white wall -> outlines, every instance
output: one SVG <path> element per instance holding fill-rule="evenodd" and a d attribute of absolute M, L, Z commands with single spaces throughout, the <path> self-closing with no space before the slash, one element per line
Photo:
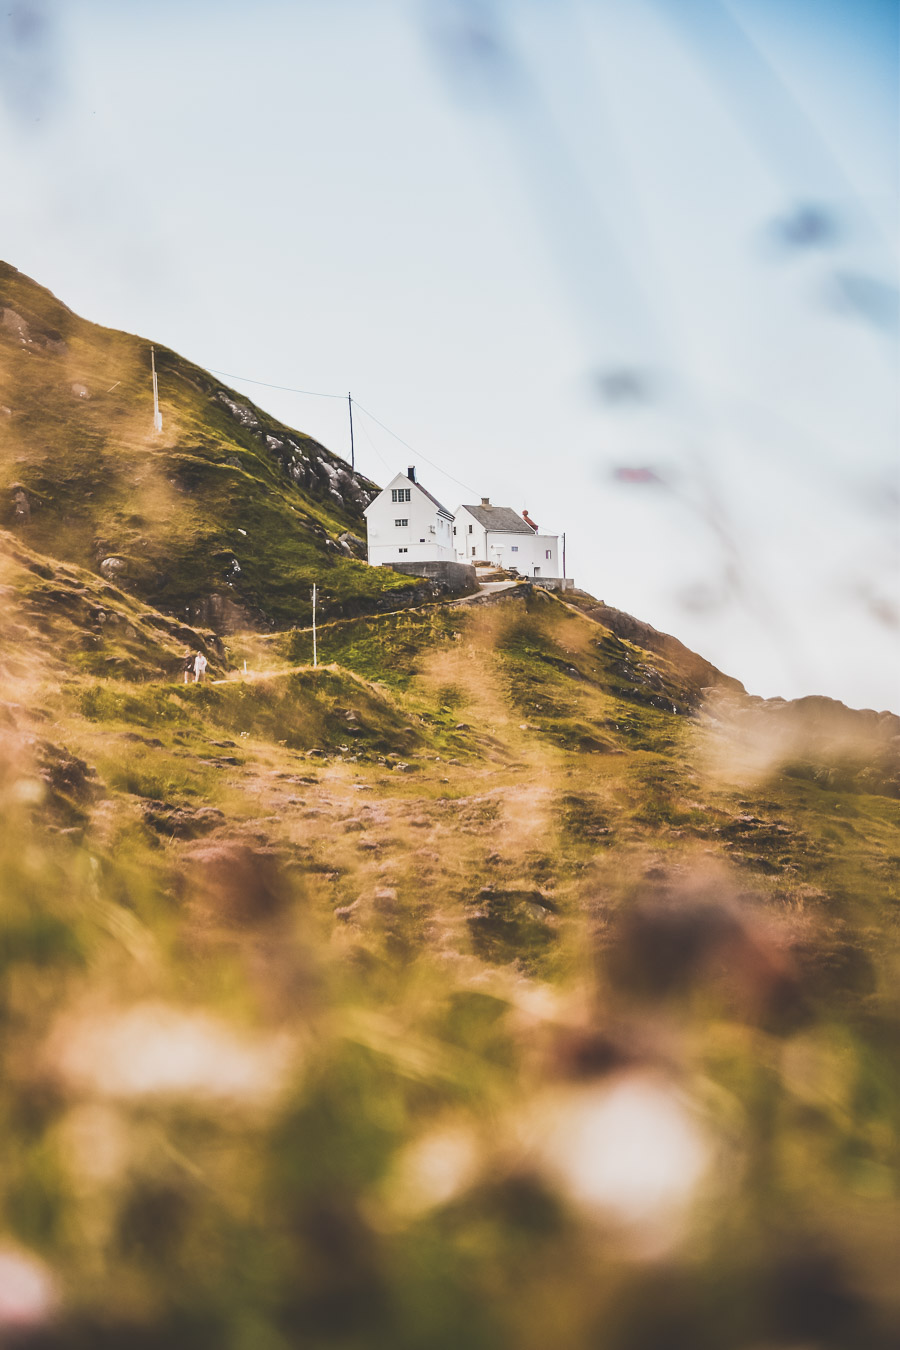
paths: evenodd
<path fill-rule="evenodd" d="M 558 577 L 562 575 L 559 545 L 559 538 L 555 536 L 536 534 L 528 542 L 530 549 L 529 574 L 554 577 Z M 519 570 L 523 570 L 520 565 Z"/>
<path fill-rule="evenodd" d="M 558 541 L 555 536 L 543 535 L 504 534 L 489 532 L 487 542 L 489 560 L 505 568 L 515 568 L 524 576 L 558 576 Z"/>
<path fill-rule="evenodd" d="M 483 560 L 505 568 L 515 568 L 524 576 L 560 576 L 561 570 L 558 536 L 488 532 L 464 507 L 459 507 L 454 522 L 457 531 L 454 538 L 457 560 L 469 563 L 478 560 Z"/>
<path fill-rule="evenodd" d="M 456 561 L 456 553 L 453 546 L 452 521 L 441 515 L 420 486 L 402 474 L 398 474 L 366 509 L 368 560 L 372 566 L 396 562 Z M 394 490 L 410 492 L 410 502 L 392 502 L 391 497 Z M 406 526 L 397 526 L 396 520 L 407 520 Z"/>
<path fill-rule="evenodd" d="M 480 523 L 466 511 L 464 507 L 459 507 L 453 522 L 456 532 L 453 540 L 457 559 L 468 564 L 480 560 L 488 561 L 486 537 L 486 532 Z"/>

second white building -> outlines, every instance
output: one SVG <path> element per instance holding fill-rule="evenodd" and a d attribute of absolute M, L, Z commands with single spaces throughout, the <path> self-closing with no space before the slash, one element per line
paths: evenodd
<path fill-rule="evenodd" d="M 456 560 L 468 563 L 485 562 L 504 568 L 517 570 L 522 576 L 559 577 L 559 537 L 539 533 L 537 525 L 508 507 L 493 506 L 487 498 L 481 498 L 481 505 L 459 505 L 453 520 L 453 538 Z"/>

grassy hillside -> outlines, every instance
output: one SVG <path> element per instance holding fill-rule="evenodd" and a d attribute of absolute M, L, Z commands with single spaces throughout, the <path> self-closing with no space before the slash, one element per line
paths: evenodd
<path fill-rule="evenodd" d="M 17 1350 L 548 1350 L 888 1350 L 900 1341 L 900 1078 L 897 1059 L 900 896 L 900 718 L 815 699 L 762 701 L 669 637 L 580 593 L 573 604 L 529 586 L 433 604 L 425 587 L 362 565 L 340 548 L 372 487 L 308 439 L 275 424 L 171 352 L 160 355 L 165 434 L 150 435 L 146 343 L 84 323 L 29 280 L 0 271 L 0 443 L 9 492 L 0 548 L 0 1108 L 0 1345 Z M 305 600 L 314 575 L 330 597 L 313 670 Z M 185 646 L 208 653 L 211 681 L 185 686 L 179 669 Z"/>
<path fill-rule="evenodd" d="M 169 614 L 222 629 L 250 624 L 284 626 L 307 618 L 311 581 L 318 580 L 326 613 L 394 607 L 416 593 L 415 581 L 360 563 L 340 536 L 365 534 L 362 511 L 377 488 L 312 439 L 281 425 L 198 367 L 165 348 L 156 348 L 164 432 L 153 433 L 149 341 L 83 321 L 43 288 L 6 264 L 0 266 L 0 523 L 32 548 L 97 572 Z"/>
<path fill-rule="evenodd" d="M 660 1347 L 891 1346 L 900 1322 L 891 1239 L 897 1228 L 897 879 L 900 809 L 890 778 L 828 780 L 837 743 L 801 729 L 752 758 L 741 722 L 700 706 L 693 679 L 554 598 L 526 587 L 501 596 L 324 626 L 319 670 L 307 666 L 309 634 L 229 636 L 223 683 L 191 687 L 170 678 L 111 678 L 67 655 L 7 674 L 0 757 L 3 812 L 0 996 L 6 1030 L 0 1108 L 6 1131 L 1 1258 L 30 1283 L 31 1303 L 9 1343 L 29 1346 L 360 1347 L 656 1350 Z M 119 593 L 102 597 L 139 636 L 153 634 L 152 614 Z"/>

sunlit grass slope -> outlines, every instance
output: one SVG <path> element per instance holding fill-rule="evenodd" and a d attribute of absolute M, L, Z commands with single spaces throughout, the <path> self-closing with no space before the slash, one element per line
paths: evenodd
<path fill-rule="evenodd" d="M 213 623 L 219 629 L 249 624 L 282 625 L 307 617 L 311 582 L 317 580 L 323 595 L 323 613 L 390 607 L 415 590 L 415 582 L 384 569 L 371 569 L 348 553 L 341 534 L 365 535 L 362 511 L 377 488 L 312 439 L 281 425 L 198 367 L 165 348 L 156 347 L 164 431 L 153 432 L 149 341 L 83 321 L 43 288 L 5 264 L 0 264 L 0 520 L 29 546 L 68 562 L 99 571 L 137 596 L 185 620 Z"/>
<path fill-rule="evenodd" d="M 8 478 L 0 553 L 0 1345 L 16 1350 L 772 1350 L 888 1350 L 900 1341 L 896 1235 L 900 1228 L 898 871 L 900 867 L 900 719 L 816 699 L 760 701 L 677 642 L 582 594 L 572 604 L 526 585 L 449 604 L 424 604 L 421 586 L 358 563 L 339 548 L 371 488 L 313 442 L 278 425 L 170 352 L 160 352 L 165 433 L 151 435 L 147 343 L 83 323 L 35 284 L 6 268 L 0 271 L 0 463 Z M 327 593 L 315 669 L 306 619 L 313 576 Z M 211 680 L 186 686 L 180 668 L 185 647 L 208 653 Z"/>
<path fill-rule="evenodd" d="M 691 676 L 550 597 L 523 589 L 489 601 L 334 622 L 320 632 L 322 667 L 309 667 L 309 633 L 232 635 L 215 684 L 104 675 L 63 656 L 0 713 L 0 1013 L 2 1017 L 0 1290 L 19 1289 L 16 1323 L 0 1298 L 3 1343 L 32 1347 L 334 1347 L 340 1350 L 546 1350 L 892 1346 L 900 1321 L 891 1238 L 898 1224 L 897 917 L 900 806 L 888 778 L 830 777 L 832 742 L 798 732 L 749 756 L 745 727 L 705 708 Z M 118 592 L 101 598 L 143 635 L 151 612 Z"/>

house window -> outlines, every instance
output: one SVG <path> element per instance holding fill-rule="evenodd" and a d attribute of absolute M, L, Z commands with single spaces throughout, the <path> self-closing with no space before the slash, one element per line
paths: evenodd
<path fill-rule="evenodd" d="M 468 529 L 468 533 L 471 534 L 473 531 L 473 526 L 469 523 Z"/>
<path fill-rule="evenodd" d="M 402 502 L 409 502 L 411 499 L 411 489 L 402 488 L 400 489 L 392 489 L 391 498 L 393 503 Z"/>
<path fill-rule="evenodd" d="M 402 547 L 398 548 L 398 553 L 399 553 L 403 554 L 408 553 L 408 547 Z"/>
<path fill-rule="evenodd" d="M 550 560 L 552 555 L 550 550 L 549 549 L 545 551 L 545 558 L 549 560 L 549 558 Z"/>
<path fill-rule="evenodd" d="M 395 527 L 408 527 L 408 518 L 395 518 Z"/>
<path fill-rule="evenodd" d="M 471 554 L 473 558 L 476 554 L 476 550 L 474 546 L 471 549 Z"/>
<path fill-rule="evenodd" d="M 420 538 L 419 542 L 421 543 L 425 543 L 426 542 L 425 538 Z"/>
<path fill-rule="evenodd" d="M 453 535 L 456 536 L 457 532 L 457 530 L 455 526 L 453 528 Z"/>
<path fill-rule="evenodd" d="M 511 551 L 514 552 L 518 552 L 519 550 L 518 546 L 511 546 Z"/>

